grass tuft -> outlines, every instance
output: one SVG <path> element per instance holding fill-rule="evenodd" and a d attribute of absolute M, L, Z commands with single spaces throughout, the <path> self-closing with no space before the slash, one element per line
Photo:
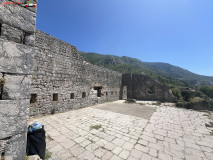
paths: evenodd
<path fill-rule="evenodd" d="M 97 130 L 101 128 L 103 126 L 99 125 L 92 125 L 91 127 L 90 125 L 90 130 L 95 129 Z"/>
<path fill-rule="evenodd" d="M 52 152 L 50 152 L 47 150 L 46 149 L 45 160 L 46 160 L 50 159 L 52 155 Z"/>

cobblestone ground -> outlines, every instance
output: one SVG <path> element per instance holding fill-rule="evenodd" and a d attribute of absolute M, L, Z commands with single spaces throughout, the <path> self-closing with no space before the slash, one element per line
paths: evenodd
<path fill-rule="evenodd" d="M 210 122 L 209 117 L 205 113 L 165 106 L 157 107 L 157 111 L 152 116 L 150 120 L 136 117 L 93 108 L 86 108 L 82 109 L 40 118 L 38 121 L 44 123 L 47 134 L 47 150 L 52 153 L 50 160 L 109 160 L 121 160 L 125 159 L 130 160 L 213 160 L 213 136 L 210 136 L 211 129 L 206 128 L 205 124 Z"/>

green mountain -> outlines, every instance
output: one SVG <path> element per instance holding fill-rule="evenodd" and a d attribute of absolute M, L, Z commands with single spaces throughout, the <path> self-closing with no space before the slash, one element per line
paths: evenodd
<path fill-rule="evenodd" d="M 183 69 L 179 67 L 175 66 L 165 63 L 157 63 L 143 62 L 135 58 L 125 57 L 127 56 L 120 57 L 112 55 L 103 55 L 95 53 L 91 53 L 79 52 L 79 53 L 84 59 L 84 60 L 96 65 L 101 66 L 117 71 L 121 73 L 129 73 L 144 74 L 153 78 L 164 84 L 171 86 L 176 86 L 207 85 L 213 85 L 213 77 L 211 77 L 199 75 Z"/>

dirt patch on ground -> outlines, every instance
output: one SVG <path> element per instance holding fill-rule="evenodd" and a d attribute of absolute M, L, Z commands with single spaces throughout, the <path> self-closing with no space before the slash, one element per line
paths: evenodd
<path fill-rule="evenodd" d="M 156 107 L 144 104 L 143 105 L 139 104 L 131 103 L 124 103 L 124 101 L 116 101 L 114 102 L 106 103 L 98 105 L 93 106 L 92 108 L 101 109 L 110 111 L 123 114 L 128 115 L 134 116 L 146 119 L 150 119 L 153 113 L 156 112 Z"/>

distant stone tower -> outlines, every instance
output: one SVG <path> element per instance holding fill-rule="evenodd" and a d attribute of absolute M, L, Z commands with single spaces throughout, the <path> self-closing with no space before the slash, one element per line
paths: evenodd
<path fill-rule="evenodd" d="M 16 3 L 20 2 L 24 3 L 26 0 L 20 0 L 17 2 L 16 0 L 10 1 L 0 0 L 1 5 L 0 6 L 0 159 L 25 160 L 26 144 L 26 139 L 28 112 L 29 103 L 30 87 L 32 76 L 34 49 L 35 32 L 36 18 L 36 7 L 26 7 Z M 31 1 L 36 4 L 36 1 Z"/>

